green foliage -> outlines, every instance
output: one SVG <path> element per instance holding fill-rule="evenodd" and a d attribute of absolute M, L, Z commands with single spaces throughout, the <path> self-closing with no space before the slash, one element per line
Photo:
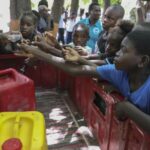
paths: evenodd
<path fill-rule="evenodd" d="M 34 8 L 35 6 L 35 5 L 31 0 L 31 8 Z"/>
<path fill-rule="evenodd" d="M 99 0 L 99 2 L 100 6 L 104 6 L 104 0 Z"/>
<path fill-rule="evenodd" d="M 121 1 L 123 0 L 110 0 L 111 2 L 111 4 L 121 4 Z M 93 0 L 82 0 L 84 4 L 87 4 L 91 2 Z M 102 6 L 104 6 L 104 0 L 99 0 L 99 4 Z"/>
<path fill-rule="evenodd" d="M 121 1 L 123 0 L 111 0 L 111 4 L 121 4 Z"/>
<path fill-rule="evenodd" d="M 82 0 L 84 4 L 88 4 L 90 1 L 91 0 Z"/>
<path fill-rule="evenodd" d="M 91 3 L 93 1 L 91 0 L 82 0 L 82 1 L 85 5 Z M 99 4 L 102 5 L 103 5 L 103 0 L 99 0 Z"/>

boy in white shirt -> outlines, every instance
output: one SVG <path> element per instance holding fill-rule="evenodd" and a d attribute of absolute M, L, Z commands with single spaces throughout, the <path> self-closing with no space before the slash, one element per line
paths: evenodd
<path fill-rule="evenodd" d="M 77 22 L 76 18 L 77 16 L 75 12 L 72 12 L 69 19 L 67 21 L 66 29 L 67 33 L 66 42 L 67 44 L 72 42 L 72 35 L 73 29 L 75 25 Z"/>

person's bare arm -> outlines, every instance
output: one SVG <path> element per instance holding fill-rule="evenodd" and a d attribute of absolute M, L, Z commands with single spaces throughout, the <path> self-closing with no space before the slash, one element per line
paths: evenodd
<path fill-rule="evenodd" d="M 39 48 L 48 53 L 50 53 L 56 56 L 62 57 L 62 51 L 56 48 L 51 46 L 44 41 L 39 41 L 41 42 L 33 42 L 32 44 L 39 47 Z"/>
<path fill-rule="evenodd" d="M 95 60 L 91 61 L 93 60 L 88 60 L 81 57 L 80 58 L 78 62 L 83 65 L 95 66 L 96 68 L 97 64 L 95 62 Z"/>
<path fill-rule="evenodd" d="M 85 59 L 81 56 L 80 55 L 76 50 L 72 48 L 66 47 L 67 48 L 63 50 L 64 57 L 66 61 L 71 62 L 79 63 L 79 64 L 83 65 L 87 65 L 96 67 L 97 65 L 92 62 L 89 60 Z"/>
<path fill-rule="evenodd" d="M 137 0 L 136 5 L 136 22 L 137 24 L 141 23 L 145 21 L 145 14 L 144 5 L 142 1 L 141 0 Z"/>
<path fill-rule="evenodd" d="M 105 60 L 99 60 L 101 59 L 97 60 L 99 59 L 95 60 L 97 59 L 93 60 L 89 60 L 91 63 L 97 65 L 95 66 L 100 66 L 106 64 L 107 64 Z"/>
<path fill-rule="evenodd" d="M 33 55 L 39 59 L 44 61 L 55 66 L 60 69 L 61 69 L 66 72 L 70 73 L 72 75 L 82 75 L 94 77 L 100 77 L 100 76 L 96 71 L 96 67 L 85 65 L 80 65 L 72 63 L 67 62 L 62 58 L 54 56 L 50 54 L 46 53 L 42 51 L 38 48 L 34 46 L 25 45 L 21 45 L 20 48 L 23 50 L 33 54 Z"/>
<path fill-rule="evenodd" d="M 128 117 L 136 123 L 137 125 L 148 133 L 150 134 L 150 115 L 147 114 L 143 112 L 138 108 L 128 101 L 123 101 L 125 102 L 120 102 L 116 104 L 116 114 L 119 119 L 123 117 L 124 116 Z"/>
<path fill-rule="evenodd" d="M 87 56 L 81 56 L 84 58 L 89 60 L 92 59 L 99 59 L 100 58 L 99 54 L 91 54 Z"/>

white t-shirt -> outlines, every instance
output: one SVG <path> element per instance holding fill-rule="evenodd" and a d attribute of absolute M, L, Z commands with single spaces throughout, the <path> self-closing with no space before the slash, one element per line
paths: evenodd
<path fill-rule="evenodd" d="M 59 28 L 65 28 L 66 26 L 65 22 L 64 21 L 65 17 L 65 13 L 63 13 L 60 18 L 59 23 Z"/>
<path fill-rule="evenodd" d="M 146 17 L 145 22 L 150 22 L 150 11 L 149 11 L 146 13 Z"/>
<path fill-rule="evenodd" d="M 77 20 L 75 19 L 68 19 L 67 22 L 66 26 L 66 30 L 69 32 L 73 32 L 73 29 L 75 25 L 77 22 Z"/>

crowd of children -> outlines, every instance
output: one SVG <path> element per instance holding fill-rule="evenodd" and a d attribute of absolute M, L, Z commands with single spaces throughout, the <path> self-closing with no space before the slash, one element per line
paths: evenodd
<path fill-rule="evenodd" d="M 115 108 L 117 117 L 122 120 L 126 117 L 130 118 L 142 128 L 146 131 L 150 133 L 150 76 L 149 78 L 150 70 L 150 23 L 145 22 L 134 24 L 128 20 L 123 20 L 124 10 L 122 6 L 118 5 L 113 5 L 107 8 L 101 22 L 100 19 L 101 10 L 99 4 L 95 3 L 89 4 L 89 17 L 85 19 L 82 19 L 75 23 L 75 24 L 71 31 L 68 31 L 69 36 L 67 45 L 65 46 L 64 35 L 60 35 L 58 40 L 46 31 L 44 34 L 37 32 L 37 17 L 32 13 L 24 13 L 20 21 L 21 41 L 17 48 L 21 49 L 25 54 L 30 54 L 37 59 L 39 59 L 51 64 L 71 74 L 89 76 L 109 81 L 112 85 L 118 89 L 125 98 L 124 102 L 117 103 Z M 1 48 L 5 49 L 9 43 L 9 34 L 0 34 L 0 40 Z M 63 9 L 61 24 L 66 22 L 66 16 L 63 15 L 65 12 Z M 59 34 L 64 33 L 64 26 L 59 26 Z M 59 41 L 62 41 L 63 45 L 59 45 Z M 96 46 L 97 44 L 98 51 L 96 51 Z"/>

